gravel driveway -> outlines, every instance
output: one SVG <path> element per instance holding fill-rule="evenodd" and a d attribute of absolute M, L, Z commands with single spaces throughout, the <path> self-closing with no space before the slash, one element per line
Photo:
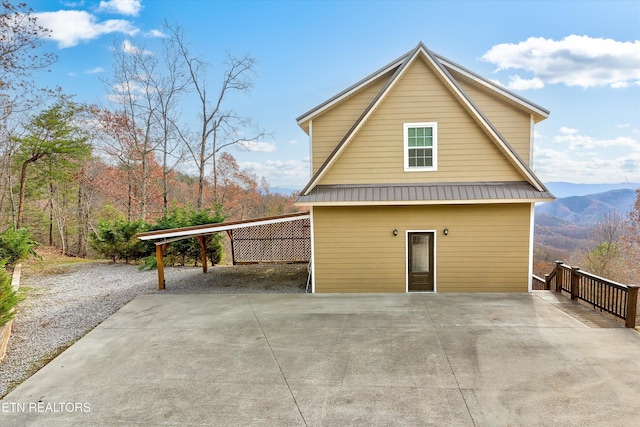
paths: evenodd
<path fill-rule="evenodd" d="M 186 267 L 165 269 L 166 287 L 164 291 L 157 290 L 157 271 L 139 271 L 136 266 L 122 264 L 100 263 L 89 263 L 65 268 L 55 274 L 30 276 L 21 280 L 21 289 L 26 298 L 19 306 L 13 325 L 13 330 L 5 359 L 0 364 L 0 397 L 4 396 L 14 387 L 34 373 L 54 357 L 138 295 L 155 293 L 176 294 L 226 293 L 294 293 L 305 292 L 307 273 L 307 264 L 217 266 L 209 269 L 208 275 L 203 275 L 201 268 Z"/>

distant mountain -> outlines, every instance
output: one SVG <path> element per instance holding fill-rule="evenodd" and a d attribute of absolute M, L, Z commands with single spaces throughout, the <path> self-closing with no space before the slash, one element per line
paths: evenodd
<path fill-rule="evenodd" d="M 572 196 L 582 196 L 596 194 L 618 189 L 630 189 L 635 190 L 636 188 L 640 188 L 640 183 L 629 183 L 607 184 L 579 184 L 563 182 L 548 182 L 550 183 L 545 183 L 547 187 L 556 197 L 561 198 Z"/>
<path fill-rule="evenodd" d="M 539 253 L 542 248 L 548 253 L 557 253 L 551 258 L 557 258 L 562 252 L 570 252 L 584 245 L 589 237 L 589 226 L 578 225 L 558 218 L 552 215 L 536 210 L 534 234 L 535 237 L 534 244 Z"/>
<path fill-rule="evenodd" d="M 637 197 L 635 191 L 631 189 L 617 189 L 600 193 L 581 196 L 575 196 L 560 198 L 553 202 L 542 204 L 536 207 L 536 214 L 543 213 L 573 224 L 581 226 L 589 226 L 594 224 L 603 217 L 603 215 L 609 212 L 616 211 L 624 216 L 632 210 Z"/>
<path fill-rule="evenodd" d="M 288 196 L 294 193 L 298 194 L 300 190 L 292 189 L 288 188 L 274 187 L 270 187 L 269 190 L 270 193 L 275 193 L 283 195 Z"/>
<path fill-rule="evenodd" d="M 536 210 L 534 229 L 534 258 L 538 261 L 547 261 L 557 259 L 561 259 L 574 251 L 583 249 L 589 245 L 589 239 L 592 226 L 608 212 L 619 212 L 624 218 L 632 210 L 637 197 L 635 191 L 629 188 L 616 189 L 595 194 L 558 198 L 556 201 L 537 205 Z M 579 187 L 574 187 L 572 191 L 579 190 Z"/>

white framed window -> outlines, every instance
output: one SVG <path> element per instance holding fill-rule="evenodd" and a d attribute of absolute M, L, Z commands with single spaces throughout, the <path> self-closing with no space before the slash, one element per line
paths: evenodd
<path fill-rule="evenodd" d="M 414 171 L 437 171 L 437 122 L 421 122 L 419 123 L 404 123 L 404 170 L 409 172 Z"/>

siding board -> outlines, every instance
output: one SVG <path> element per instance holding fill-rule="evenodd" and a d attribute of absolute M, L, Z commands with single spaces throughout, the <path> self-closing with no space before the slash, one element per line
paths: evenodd
<path fill-rule="evenodd" d="M 483 113 L 492 123 L 505 138 L 523 160 L 529 165 L 531 165 L 530 152 L 530 122 L 531 118 L 530 114 L 516 108 L 505 101 L 471 84 L 462 76 L 456 73 L 455 76 L 458 83 L 467 94 Z"/>
<path fill-rule="evenodd" d="M 406 71 L 402 77 L 320 181 L 320 185 L 343 184 L 429 182 L 514 181 L 522 180 L 522 176 L 481 129 L 422 59 L 417 59 Z M 404 172 L 403 122 L 438 122 L 438 170 L 430 172 Z M 313 150 L 314 154 L 314 172 L 319 157 L 326 158 L 330 152 L 328 145 L 316 151 L 318 131 L 322 136 L 331 133 L 324 128 L 340 127 L 341 137 L 349 130 L 338 125 L 343 121 L 337 119 L 343 109 L 341 105 L 328 112 L 314 120 Z M 339 140 L 334 138 L 331 150 Z M 351 119 L 350 109 L 345 112 Z"/>
<path fill-rule="evenodd" d="M 371 101 L 380 91 L 386 82 L 391 77 L 391 73 L 387 73 L 378 79 L 313 120 L 313 134 L 311 142 L 313 146 L 312 155 L 312 168 L 314 174 L 327 158 Z"/>
<path fill-rule="evenodd" d="M 436 230 L 436 284 L 438 292 L 526 292 L 528 285 L 528 265 L 530 204 L 381 207 L 315 207 L 313 211 L 315 244 L 315 292 L 405 292 L 406 230 Z M 448 237 L 441 233 L 445 227 L 449 229 Z M 400 231 L 396 238 L 392 232 L 395 227 Z"/>

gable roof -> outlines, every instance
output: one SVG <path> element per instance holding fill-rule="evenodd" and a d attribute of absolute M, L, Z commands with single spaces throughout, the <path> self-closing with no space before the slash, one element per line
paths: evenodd
<path fill-rule="evenodd" d="M 432 52 L 434 56 L 446 69 L 452 73 L 463 76 L 477 86 L 484 88 L 488 90 L 500 98 L 517 107 L 533 115 L 535 123 L 544 120 L 549 116 L 550 112 L 546 109 L 495 83 L 452 61 L 436 53 Z"/>
<path fill-rule="evenodd" d="M 419 57 L 423 57 L 437 76 L 495 144 L 524 178 L 539 191 L 547 191 L 546 187 L 535 175 L 529 167 L 467 95 L 443 64 L 443 58 L 438 59 L 421 41 L 414 49 L 352 86 L 315 108 L 309 111 L 298 118 L 298 124 L 303 128 L 306 123 L 352 94 L 389 72 L 395 70 L 387 82 L 362 113 L 317 171 L 300 194 L 305 197 L 318 183 L 327 171 L 334 163 L 363 125 L 411 64 Z M 500 96 L 507 97 L 511 101 L 521 104 L 534 114 L 546 116 L 549 112 L 505 90 L 500 88 Z M 468 78 L 474 79 L 478 76 L 463 68 L 451 62 L 447 62 L 452 69 L 464 74 Z M 480 84 L 488 88 L 494 88 L 498 92 L 497 86 L 488 80 L 482 79 Z"/>

